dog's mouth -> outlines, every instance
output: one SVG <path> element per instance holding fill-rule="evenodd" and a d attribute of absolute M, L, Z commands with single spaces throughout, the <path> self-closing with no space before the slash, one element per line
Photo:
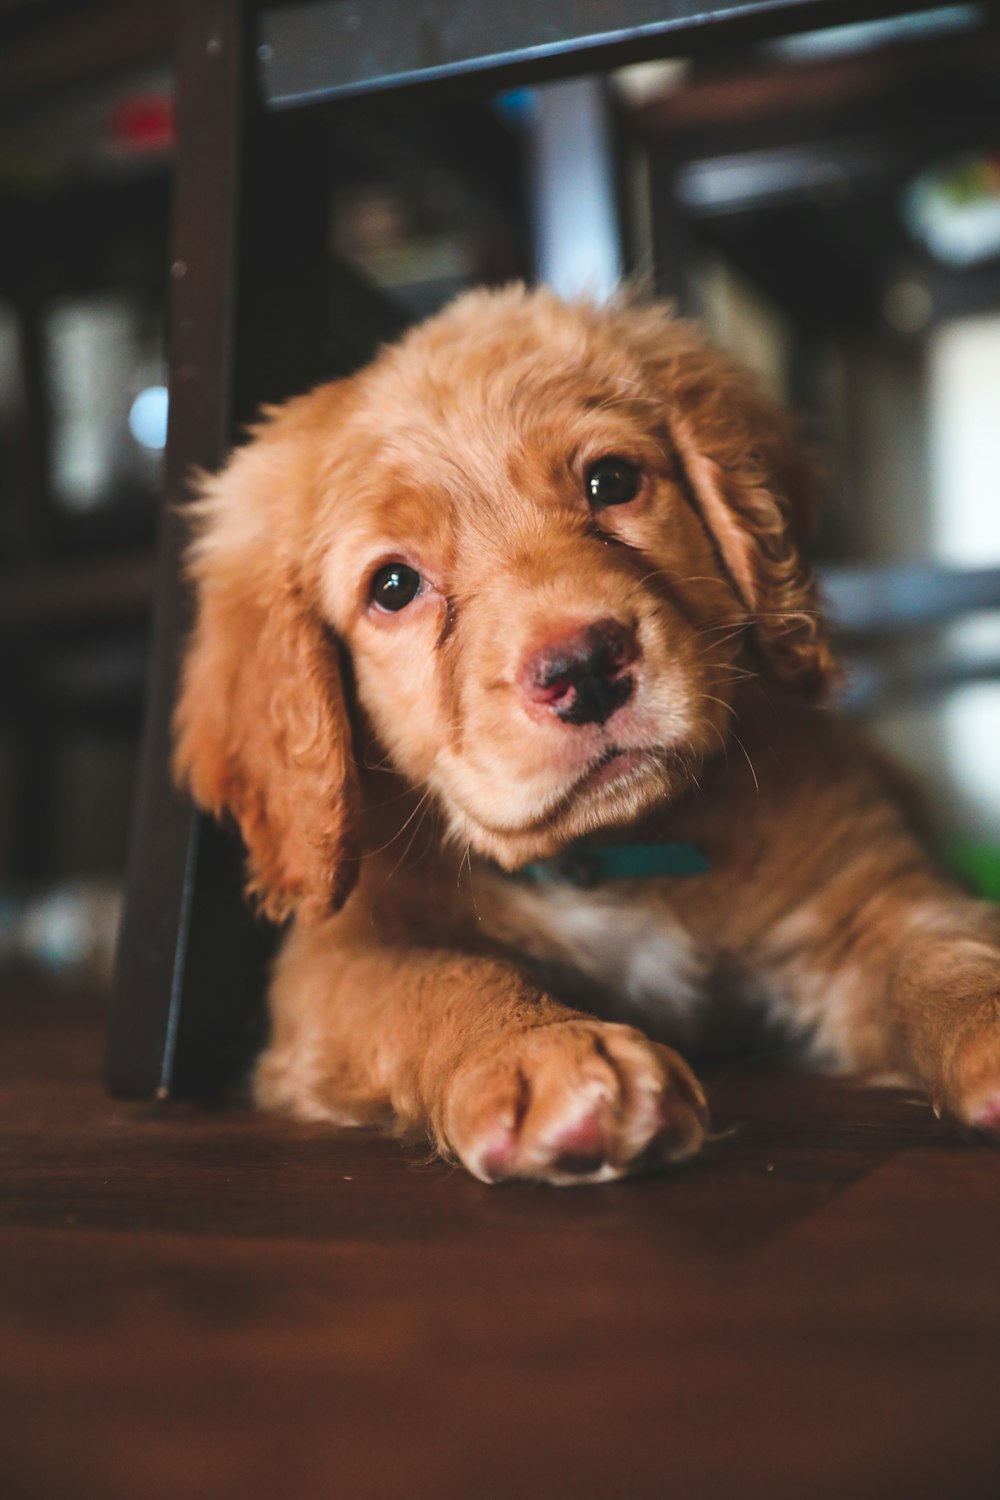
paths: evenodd
<path fill-rule="evenodd" d="M 539 822 L 539 826 L 560 827 L 566 822 L 575 823 L 578 818 L 596 819 L 597 823 L 614 822 L 619 815 L 634 812 L 637 796 L 645 803 L 651 796 L 657 800 L 670 796 L 687 780 L 688 762 L 682 754 L 657 745 L 630 747 L 613 745 L 608 747 L 568 785 Z"/>
<path fill-rule="evenodd" d="M 604 790 L 620 779 L 628 779 L 656 765 L 663 767 L 663 754 L 648 748 L 609 746 L 571 785 L 560 800 L 565 802 L 576 796 L 592 791 Z"/>
<path fill-rule="evenodd" d="M 458 839 L 471 839 L 473 847 L 509 870 L 529 861 L 557 854 L 568 842 L 603 827 L 629 823 L 659 801 L 671 798 L 686 785 L 690 768 L 684 755 L 657 745 L 636 747 L 609 745 L 565 785 L 534 817 L 516 824 L 498 825 L 480 817 L 466 814 L 453 827 Z"/>

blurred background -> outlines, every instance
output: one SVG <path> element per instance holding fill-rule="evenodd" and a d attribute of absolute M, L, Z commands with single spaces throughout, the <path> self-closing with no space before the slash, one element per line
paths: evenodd
<path fill-rule="evenodd" d="M 844 705 L 921 775 L 952 859 L 979 888 L 1000 896 L 1000 48 L 998 18 L 988 5 L 955 5 L 623 70 L 485 99 L 470 92 L 402 102 L 312 104 L 295 124 L 309 139 L 315 208 L 326 226 L 328 294 L 319 299 L 329 374 L 351 362 L 346 301 L 378 292 L 405 320 L 427 315 L 466 286 L 540 276 L 564 292 L 604 292 L 629 275 L 699 318 L 795 410 L 829 455 L 833 494 L 815 552 L 848 664 Z M 157 515 L 168 410 L 166 365 L 173 109 L 170 3 L 0 0 L 0 975 L 25 967 L 107 974 L 124 871 L 143 707 Z"/>

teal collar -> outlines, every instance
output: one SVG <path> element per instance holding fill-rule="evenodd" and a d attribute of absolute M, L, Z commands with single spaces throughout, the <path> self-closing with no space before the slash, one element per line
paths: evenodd
<path fill-rule="evenodd" d="M 562 883 L 587 888 L 615 879 L 640 879 L 661 876 L 691 876 L 705 873 L 710 865 L 704 852 L 694 844 L 685 842 L 664 843 L 598 846 L 581 845 L 569 849 L 552 859 L 535 862 L 522 867 L 515 873 L 538 884 Z"/>

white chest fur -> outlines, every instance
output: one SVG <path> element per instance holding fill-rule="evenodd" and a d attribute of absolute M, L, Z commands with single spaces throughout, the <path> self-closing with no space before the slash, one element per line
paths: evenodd
<path fill-rule="evenodd" d="M 527 954 L 575 971 L 618 1003 L 631 1020 L 646 1016 L 683 1024 L 692 1021 L 704 993 L 710 963 L 675 914 L 664 902 L 629 899 L 618 887 L 583 889 L 571 886 L 507 886 L 505 906 L 515 929 L 515 939 Z"/>

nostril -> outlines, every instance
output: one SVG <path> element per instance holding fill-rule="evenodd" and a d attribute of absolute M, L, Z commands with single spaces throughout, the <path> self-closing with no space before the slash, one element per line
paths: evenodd
<path fill-rule="evenodd" d="M 632 695 L 635 681 L 631 675 L 621 675 L 611 678 L 593 675 L 579 677 L 574 686 L 573 692 L 554 706 L 556 716 L 564 723 L 578 725 L 606 722 L 618 708 L 622 707 Z"/>
<path fill-rule="evenodd" d="M 612 677 L 623 671 L 635 661 L 637 654 L 637 645 L 631 633 L 632 632 L 609 635 L 597 644 L 593 659 L 595 668 L 600 676 Z"/>
<path fill-rule="evenodd" d="M 597 674 L 604 677 L 611 677 L 623 671 L 638 658 L 638 644 L 633 630 L 621 621 L 610 618 L 597 621 L 585 631 L 585 651 Z"/>
<path fill-rule="evenodd" d="M 638 658 L 639 650 L 634 631 L 622 622 L 606 617 L 548 643 L 528 656 L 522 665 L 520 680 L 525 697 L 533 704 L 551 708 L 561 721 L 569 723 L 602 723 L 632 695 L 635 681 L 627 670 Z"/>
<path fill-rule="evenodd" d="M 570 676 L 565 674 L 561 674 L 547 678 L 543 678 L 534 684 L 534 691 L 532 695 L 537 702 L 548 704 L 555 704 L 572 691 L 573 683 Z"/>

